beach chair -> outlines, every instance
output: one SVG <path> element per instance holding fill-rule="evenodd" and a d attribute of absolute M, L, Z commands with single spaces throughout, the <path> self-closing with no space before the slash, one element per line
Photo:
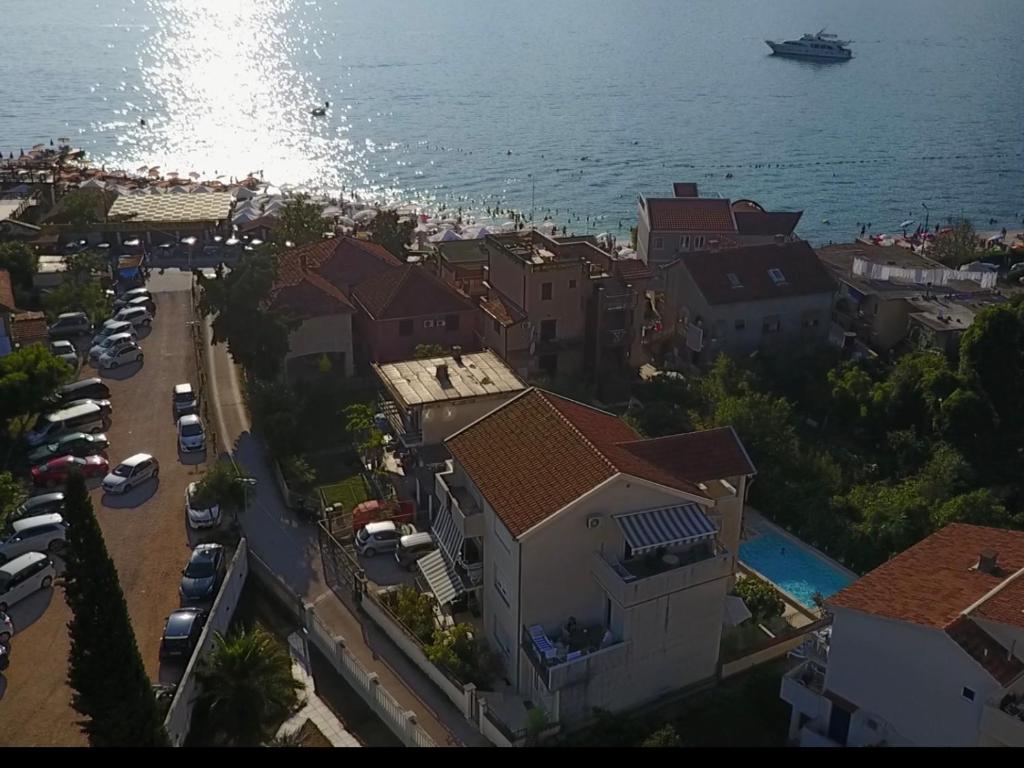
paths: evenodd
<path fill-rule="evenodd" d="M 556 654 L 556 649 L 546 634 L 542 626 L 538 625 L 533 625 L 528 631 L 533 642 L 539 653 L 547 660 L 555 658 Z"/>

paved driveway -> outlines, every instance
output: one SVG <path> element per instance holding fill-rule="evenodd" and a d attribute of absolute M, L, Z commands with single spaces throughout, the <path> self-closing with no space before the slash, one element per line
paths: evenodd
<path fill-rule="evenodd" d="M 169 272 L 164 276 L 153 275 L 149 286 L 156 296 L 158 314 L 151 332 L 139 340 L 146 356 L 142 365 L 133 364 L 101 374 L 110 386 L 113 409 L 109 454 L 112 465 L 135 452 L 151 452 L 160 462 L 159 478 L 118 497 L 93 489 L 92 498 L 108 548 L 115 562 L 147 673 L 153 681 L 175 679 L 177 669 L 160 670 L 158 647 L 165 617 L 179 605 L 178 582 L 190 551 L 190 537 L 184 514 L 184 488 L 204 472 L 204 461 L 191 457 L 186 465 L 179 458 L 170 401 L 173 384 L 194 380 L 194 355 L 190 338 L 189 275 Z M 74 723 L 77 715 L 70 707 L 70 691 L 65 682 L 68 645 L 66 625 L 71 617 L 59 588 L 38 595 L 10 609 L 18 631 L 12 641 L 11 667 L 0 679 L 0 745 L 78 745 L 86 743 Z M 92 368 L 84 367 L 81 376 L 97 375 Z"/>

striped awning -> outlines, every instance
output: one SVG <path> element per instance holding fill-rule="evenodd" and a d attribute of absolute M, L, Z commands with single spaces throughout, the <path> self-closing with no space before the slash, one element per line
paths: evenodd
<path fill-rule="evenodd" d="M 662 508 L 615 516 L 633 555 L 638 554 L 661 547 L 697 541 L 714 537 L 718 531 L 715 524 L 706 517 L 699 506 L 693 503 L 682 505 Z"/>
<path fill-rule="evenodd" d="M 463 537 L 455 523 L 447 499 L 442 505 L 432 525 L 433 534 L 439 545 L 448 557 L 450 563 L 454 564 L 460 562 L 462 554 Z"/>
<path fill-rule="evenodd" d="M 450 603 L 465 591 L 462 580 L 442 554 L 440 550 L 436 550 L 418 559 L 416 565 L 436 599 L 439 605 L 443 606 Z"/>

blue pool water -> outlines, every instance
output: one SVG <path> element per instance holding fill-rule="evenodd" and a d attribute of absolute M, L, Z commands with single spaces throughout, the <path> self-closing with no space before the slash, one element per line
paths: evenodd
<path fill-rule="evenodd" d="M 755 537 L 740 544 L 740 561 L 763 576 L 807 607 L 814 609 L 813 596 L 816 592 L 827 598 L 838 592 L 854 581 L 854 578 L 807 549 L 796 546 L 789 540 L 772 530 L 766 528 Z"/>

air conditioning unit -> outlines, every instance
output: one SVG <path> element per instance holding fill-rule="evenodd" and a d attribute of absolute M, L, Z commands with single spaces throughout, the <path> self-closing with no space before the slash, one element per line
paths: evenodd
<path fill-rule="evenodd" d="M 437 327 L 445 327 L 445 320 L 443 319 L 438 319 L 434 321 L 434 326 Z"/>
<path fill-rule="evenodd" d="M 432 320 L 424 320 L 422 325 L 426 328 L 430 328 L 434 327 L 434 321 Z"/>
<path fill-rule="evenodd" d="M 591 515 L 586 518 L 586 525 L 588 529 L 596 529 L 601 525 L 602 519 L 600 515 Z"/>

